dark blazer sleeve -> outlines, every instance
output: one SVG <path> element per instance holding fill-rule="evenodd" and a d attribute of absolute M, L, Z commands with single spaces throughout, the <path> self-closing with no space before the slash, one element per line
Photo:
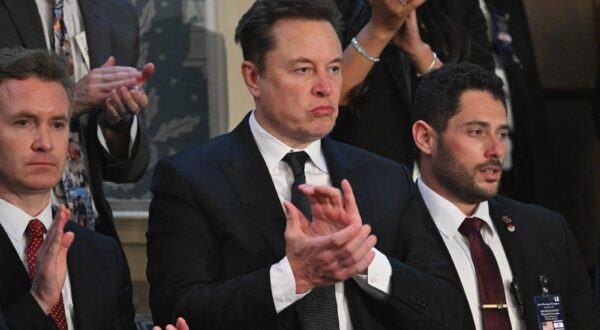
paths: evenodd
<path fill-rule="evenodd" d="M 390 304 L 394 308 L 411 309 L 412 313 L 404 313 L 403 317 L 396 317 L 395 324 L 422 324 L 423 329 L 431 328 L 440 329 L 461 329 L 467 313 L 467 308 L 462 296 L 460 286 L 453 275 L 452 267 L 445 257 L 443 249 L 436 242 L 434 237 L 426 227 L 426 212 L 423 208 L 415 185 L 412 181 L 405 167 L 398 174 L 405 178 L 400 182 L 405 182 L 405 186 L 398 188 L 408 193 L 398 220 L 398 225 L 396 229 L 395 248 L 387 255 L 392 267 L 391 290 L 391 296 L 394 301 Z"/>
<path fill-rule="evenodd" d="M 577 244 L 571 231 L 568 227 L 567 222 L 562 216 L 558 215 L 560 217 L 564 242 L 565 253 L 567 257 L 565 270 L 567 273 L 567 279 L 563 285 L 567 286 L 563 297 L 566 316 L 566 326 L 570 329 L 600 329 L 600 309 L 593 295 L 589 279 L 589 276 L 578 249 Z"/>
<path fill-rule="evenodd" d="M 27 294 L 19 298 L 6 308 L 3 311 L 6 322 L 10 329 L 14 330 L 39 329 L 57 329 L 50 317 L 45 314 L 33 296 L 29 292 Z M 0 324 L 0 329 L 2 328 Z"/>
<path fill-rule="evenodd" d="M 279 327 L 270 288 L 269 267 L 260 266 L 256 270 L 248 272 L 230 272 L 224 264 L 222 253 L 233 237 L 216 237 L 221 232 L 211 226 L 221 225 L 216 221 L 211 221 L 207 206 L 219 208 L 225 218 L 236 218 L 235 213 L 244 212 L 228 204 L 227 195 L 221 191 L 226 182 L 213 175 L 211 179 L 212 187 L 211 191 L 201 191 L 189 181 L 190 176 L 184 174 L 168 157 L 157 164 L 152 185 L 153 197 L 150 207 L 148 238 L 148 264 L 147 273 L 150 284 L 150 304 L 155 323 L 162 325 L 175 322 L 177 316 L 183 316 L 192 329 L 275 329 Z M 209 199 L 202 194 L 211 194 L 223 200 L 208 204 L 200 205 Z M 205 170 L 188 166 L 185 172 L 193 171 L 206 172 Z M 240 255 L 248 256 L 248 251 L 239 251 Z M 263 264 L 265 257 L 256 256 Z M 197 164 L 198 160 L 190 159 L 191 164 Z M 174 254 L 173 250 L 181 253 Z"/>

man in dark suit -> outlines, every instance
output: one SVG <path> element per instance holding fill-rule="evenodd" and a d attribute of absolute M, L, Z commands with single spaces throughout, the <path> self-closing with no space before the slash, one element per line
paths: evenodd
<path fill-rule="evenodd" d="M 449 266 L 421 224 L 422 211 L 415 199 L 416 190 L 404 166 L 325 137 L 335 123 L 341 82 L 340 70 L 342 49 L 336 32 L 336 9 L 330 2 L 306 0 L 258 0 L 239 21 L 235 37 L 243 49 L 242 75 L 257 107 L 230 133 L 216 138 L 201 146 L 162 160 L 157 166 L 151 189 L 154 195 L 150 208 L 148 239 L 148 277 L 150 284 L 150 303 L 155 323 L 162 324 L 173 321 L 178 314 L 184 316 L 192 328 L 223 329 L 312 329 L 312 317 L 326 323 L 327 329 L 457 329 L 465 306 L 457 296 L 457 284 L 449 280 Z M 281 202 L 291 199 L 294 205 L 303 205 L 295 186 L 302 181 L 315 184 L 339 186 L 344 177 L 356 187 L 356 199 L 363 221 L 331 223 L 313 216 L 312 222 L 294 217 L 287 218 Z M 306 157 L 303 166 L 293 165 L 299 155 Z M 431 246 L 417 250 L 411 248 L 422 243 Z M 296 210 L 287 201 L 286 208 Z"/>
<path fill-rule="evenodd" d="M 134 115 L 147 105 L 148 99 L 141 87 L 144 81 L 152 75 L 155 66 L 148 64 L 140 72 L 136 69 L 139 53 L 139 37 L 138 18 L 131 3 L 126 0 L 93 1 L 81 0 L 64 3 L 64 21 L 72 55 L 73 77 L 76 82 L 73 101 L 73 129 L 79 128 L 79 137 L 89 175 L 89 186 L 97 216 L 94 230 L 117 238 L 110 206 L 104 197 L 103 180 L 119 183 L 135 182 L 142 176 L 149 162 L 149 149 L 147 133 Z M 0 0 L 0 48 L 19 46 L 30 49 L 53 49 L 52 36 L 52 4 L 32 0 Z M 64 203 L 60 192 L 56 195 L 59 202 Z"/>
<path fill-rule="evenodd" d="M 51 189 L 59 180 L 63 172 L 67 156 L 69 130 L 71 81 L 58 57 L 43 50 L 27 50 L 19 48 L 0 50 L 0 252 L 0 307 L 10 329 L 135 329 L 131 282 L 128 268 L 118 243 L 112 238 L 89 231 L 68 220 L 70 211 L 61 205 L 53 222 L 50 201 Z"/>
<path fill-rule="evenodd" d="M 600 310 L 593 297 L 588 277 L 574 239 L 564 218 L 557 213 L 532 204 L 525 204 L 497 195 L 509 128 L 506 115 L 505 96 L 500 78 L 474 64 L 449 65 L 425 77 L 417 90 L 415 104 L 416 121 L 413 127 L 413 138 L 420 152 L 418 188 L 431 215 L 426 224 L 437 237 L 438 245 L 446 249 L 446 258 L 453 262 L 471 310 L 472 322 L 467 328 L 483 329 L 493 319 L 497 329 L 537 329 L 542 322 L 551 322 L 542 318 L 546 306 L 564 310 L 552 321 L 558 329 L 561 323 L 568 329 L 600 329 Z M 546 305 L 547 299 L 553 300 Z"/>

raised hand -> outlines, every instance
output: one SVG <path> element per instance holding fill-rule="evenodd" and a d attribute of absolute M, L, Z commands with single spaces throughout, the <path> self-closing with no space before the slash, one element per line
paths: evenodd
<path fill-rule="evenodd" d="M 38 252 L 36 259 L 35 275 L 32 282 L 31 293 L 42 309 L 48 314 L 52 308 L 59 300 L 61 292 L 65 282 L 67 271 L 67 252 L 74 239 L 74 234 L 71 232 L 64 232 L 64 227 L 70 217 L 70 211 L 63 205 L 61 205 L 56 215 Z"/>
<path fill-rule="evenodd" d="M 311 202 L 311 206 L 313 217 L 312 221 L 309 226 L 311 233 L 318 235 L 327 235 L 332 234 L 342 229 L 351 224 L 362 224 L 362 220 L 357 206 L 351 186 L 348 180 L 344 179 L 341 183 L 342 190 L 329 186 L 323 186 L 301 185 L 299 188 L 301 192 L 308 196 Z"/>

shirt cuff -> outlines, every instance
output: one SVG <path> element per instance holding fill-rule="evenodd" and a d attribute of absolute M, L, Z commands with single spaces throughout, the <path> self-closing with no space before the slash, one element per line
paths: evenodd
<path fill-rule="evenodd" d="M 368 267 L 368 271 L 367 275 L 357 275 L 352 278 L 359 284 L 359 286 L 363 289 L 375 297 L 379 298 L 383 298 L 390 293 L 391 289 L 390 287 L 392 271 L 391 265 L 387 257 L 376 249 L 372 248 L 375 253 L 375 258 Z"/>
<path fill-rule="evenodd" d="M 281 261 L 271 266 L 270 271 L 270 275 L 271 291 L 274 304 L 277 313 L 279 313 L 297 301 L 301 299 L 311 291 L 301 294 L 296 294 L 296 285 L 293 273 L 287 257 L 284 257 Z"/>
<path fill-rule="evenodd" d="M 137 126 L 138 121 L 137 116 L 133 116 L 133 121 L 131 125 L 130 132 L 130 138 L 128 150 L 128 159 L 131 158 L 132 149 L 136 138 L 138 133 L 138 124 Z M 110 155 L 110 151 L 108 148 L 106 140 L 102 131 L 102 130 L 98 124 L 97 127 L 97 133 L 99 142 L 106 152 Z"/>

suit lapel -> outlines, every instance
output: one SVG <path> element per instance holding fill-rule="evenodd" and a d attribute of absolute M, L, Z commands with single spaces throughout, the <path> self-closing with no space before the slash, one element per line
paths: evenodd
<path fill-rule="evenodd" d="M 2 292 L 3 297 L 1 300 L 3 303 L 9 299 L 11 300 L 16 297 L 20 297 L 26 292 L 30 290 L 31 284 L 27 272 L 12 243 L 2 226 L 0 226 L 0 268 L 4 271 L 0 271 L 0 280 L 5 291 Z"/>
<path fill-rule="evenodd" d="M 105 11 L 97 0 L 80 0 L 78 1 L 84 24 L 88 49 L 88 53 L 90 58 L 90 69 L 96 68 L 101 66 L 111 54 L 110 34 L 108 32 L 110 23 Z"/>
<path fill-rule="evenodd" d="M 273 251 L 275 258 L 283 257 L 285 249 L 284 233 L 286 224 L 286 217 L 266 165 L 251 133 L 248 121 L 249 116 L 246 116 L 234 131 L 230 132 L 233 159 L 221 161 L 221 168 L 243 207 L 250 221 L 254 222 Z"/>
<path fill-rule="evenodd" d="M 46 49 L 47 47 L 44 34 L 44 30 L 42 26 L 41 21 L 35 0 L 2 0 L 7 9 L 12 17 L 12 19 L 18 30 L 23 42 L 23 47 L 30 49 Z"/>
<path fill-rule="evenodd" d="M 69 250 L 67 257 L 67 264 L 68 270 L 74 309 L 74 322 L 75 328 L 87 329 L 94 328 L 94 314 L 97 313 L 96 308 L 97 301 L 89 297 L 98 297 L 98 294 L 94 292 L 95 286 L 92 282 L 94 278 L 93 274 L 87 274 L 86 264 L 90 262 L 89 258 L 86 258 L 85 251 L 85 247 L 81 245 L 81 240 L 78 240 L 76 236 Z M 73 231 L 75 224 L 69 221 L 65 227 L 65 231 Z"/>
<path fill-rule="evenodd" d="M 526 269 L 527 269 L 526 265 L 521 264 L 521 260 L 525 260 L 529 258 L 523 258 L 523 254 L 528 250 L 522 239 L 523 237 L 516 232 L 519 230 L 519 219 L 515 219 L 511 214 L 502 209 L 500 205 L 493 200 L 489 200 L 489 205 L 490 215 L 498 233 L 511 269 L 514 278 L 519 279 L 524 279 Z M 513 232 L 509 231 L 507 224 L 508 221 L 514 225 L 515 231 Z"/>

